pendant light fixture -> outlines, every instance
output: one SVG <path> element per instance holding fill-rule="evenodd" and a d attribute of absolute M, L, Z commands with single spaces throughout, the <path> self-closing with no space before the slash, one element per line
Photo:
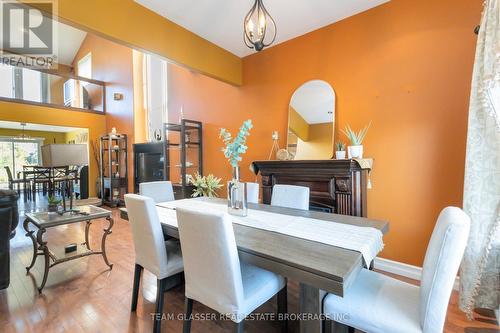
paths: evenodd
<path fill-rule="evenodd" d="M 23 134 L 19 135 L 19 139 L 24 140 L 28 140 L 31 138 L 27 135 L 25 135 L 25 128 L 27 125 L 27 124 L 23 122 L 24 123 L 20 123 L 20 124 L 22 127 L 22 133 Z"/>
<path fill-rule="evenodd" d="M 276 37 L 277 29 L 274 21 L 264 6 L 263 0 L 256 0 L 253 6 L 245 17 L 244 22 L 244 40 L 246 45 L 250 48 L 259 51 L 273 43 Z"/>

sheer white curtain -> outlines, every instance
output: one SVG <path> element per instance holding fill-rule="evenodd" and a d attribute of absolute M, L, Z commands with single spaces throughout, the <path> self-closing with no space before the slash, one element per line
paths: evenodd
<path fill-rule="evenodd" d="M 498 309 L 500 294 L 500 274 L 499 270 L 500 262 L 500 162 L 500 0 L 485 0 L 484 9 L 478 38 L 472 85 L 469 116 L 464 191 L 464 209 L 472 219 L 471 232 L 460 274 L 460 306 L 471 318 L 473 309 L 478 307 L 494 309 Z"/>

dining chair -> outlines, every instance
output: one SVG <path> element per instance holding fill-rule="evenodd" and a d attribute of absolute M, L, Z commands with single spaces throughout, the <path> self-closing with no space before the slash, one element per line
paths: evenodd
<path fill-rule="evenodd" d="M 244 262 L 240 262 L 233 229 L 232 223 L 227 214 L 214 211 L 199 211 L 177 208 L 176 212 L 184 261 L 185 283 L 185 318 L 183 332 L 190 333 L 193 301 L 199 302 L 225 315 L 235 323 L 235 331 L 239 333 L 243 332 L 244 319 L 256 309 L 277 294 L 278 312 L 284 314 L 287 310 L 287 292 L 286 281 L 282 276 Z M 282 331 L 287 332 L 287 321 L 282 321 Z"/>
<path fill-rule="evenodd" d="M 284 185 L 278 184 L 273 186 L 273 189 L 271 199 L 271 205 L 275 206 L 305 210 L 309 210 L 309 203 L 310 189 L 307 187 L 291 185 Z"/>
<path fill-rule="evenodd" d="M 258 204 L 259 202 L 259 183 L 249 182 L 246 183 L 247 198 L 247 202 L 252 203 Z"/>
<path fill-rule="evenodd" d="M 20 194 L 20 184 L 24 184 L 24 180 L 22 179 L 14 179 L 11 171 L 9 166 L 4 166 L 5 169 L 7 174 L 8 180 L 8 186 L 10 190 L 14 190 L 14 185 L 17 185 L 17 192 L 19 196 Z"/>
<path fill-rule="evenodd" d="M 164 241 L 161 225 L 153 199 L 144 196 L 133 194 L 125 194 L 125 201 L 126 206 L 132 231 L 135 250 L 135 268 L 131 309 L 132 312 L 136 311 L 137 306 L 141 275 L 144 268 L 155 275 L 157 279 L 156 312 L 154 319 L 154 327 L 153 332 L 160 332 L 161 328 L 161 316 L 157 315 L 162 313 L 164 297 L 164 292 L 181 282 L 183 267 L 183 263 L 180 245 L 177 240 L 172 240 Z"/>
<path fill-rule="evenodd" d="M 370 333 L 437 333 L 443 331 L 448 304 L 455 280 L 467 242 L 470 226 L 470 219 L 461 209 L 454 207 L 447 207 L 440 213 L 425 255 L 420 287 L 398 280 L 376 272 L 363 269 L 353 283 L 347 290 L 343 298 L 329 293 L 324 300 L 324 314 L 340 324 L 347 325 L 352 332 L 355 328 Z M 327 326 L 332 323 L 328 321 Z"/>
<path fill-rule="evenodd" d="M 44 196 L 48 193 L 50 195 L 55 195 L 51 191 L 51 168 L 39 166 L 32 166 L 31 188 L 34 202 L 36 199 L 36 193 L 41 185 L 42 193 Z"/>
<path fill-rule="evenodd" d="M 149 197 L 153 199 L 155 203 L 166 202 L 175 200 L 174 195 L 173 187 L 171 181 L 156 181 L 154 182 L 147 182 L 139 184 L 139 194 L 145 196 Z"/>

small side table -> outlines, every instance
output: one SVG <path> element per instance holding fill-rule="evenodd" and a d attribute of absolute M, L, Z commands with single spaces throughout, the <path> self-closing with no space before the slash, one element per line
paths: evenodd
<path fill-rule="evenodd" d="M 105 263 L 111 270 L 113 265 L 109 263 L 106 253 L 105 245 L 107 236 L 112 233 L 112 229 L 114 222 L 112 216 L 112 212 L 92 205 L 78 207 L 79 213 L 70 213 L 68 212 L 63 214 L 43 212 L 27 213 L 24 220 L 23 226 L 26 231 L 26 236 L 30 237 L 33 243 L 33 257 L 30 265 L 26 268 L 28 273 L 34 265 L 38 256 L 43 255 L 45 259 L 45 268 L 42 283 L 38 289 L 40 294 L 46 283 L 49 269 L 54 266 L 61 263 L 91 255 L 102 255 Z M 85 232 L 85 240 L 77 250 L 69 253 L 65 253 L 64 249 L 53 252 L 47 247 L 47 242 L 43 240 L 43 235 L 49 228 L 86 221 Z M 89 237 L 89 231 L 92 220 L 104 218 L 109 222 L 108 226 L 104 229 L 101 244 L 101 251 L 95 251 L 90 248 Z M 35 238 L 35 230 L 29 230 L 29 224 L 35 226 L 38 230 Z"/>

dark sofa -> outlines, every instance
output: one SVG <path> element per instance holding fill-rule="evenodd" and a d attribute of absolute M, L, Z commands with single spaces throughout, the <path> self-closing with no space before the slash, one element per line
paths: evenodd
<path fill-rule="evenodd" d="M 19 221 L 18 208 L 18 195 L 15 191 L 9 190 L 0 190 L 0 289 L 4 289 L 8 287 L 10 282 L 10 241 L 15 235 L 16 231 L 15 231 Z"/>

